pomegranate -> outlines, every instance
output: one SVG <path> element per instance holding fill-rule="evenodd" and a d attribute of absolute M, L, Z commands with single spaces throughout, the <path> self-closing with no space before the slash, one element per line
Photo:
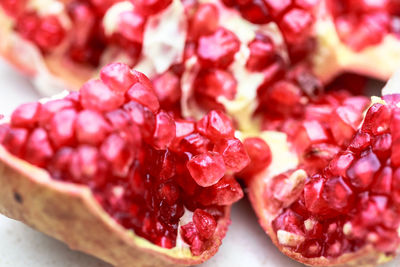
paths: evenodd
<path fill-rule="evenodd" d="M 400 238 L 398 231 L 400 225 L 397 187 L 398 161 L 397 145 L 399 121 L 398 94 L 398 78 L 394 77 L 384 88 L 382 98 L 372 97 L 372 104 L 364 97 L 354 97 L 338 91 L 326 93 L 310 101 L 299 113 L 285 114 L 285 119 L 278 123 L 275 118 L 268 118 L 266 123 L 270 123 L 270 131 L 261 132 L 261 136 L 270 145 L 272 157 L 270 166 L 255 174 L 247 174 L 249 197 L 263 227 L 274 243 L 281 251 L 290 257 L 307 265 L 328 266 L 349 264 L 374 265 L 388 261 L 396 255 L 400 244 Z M 274 127 L 281 132 L 271 131 Z"/>
<path fill-rule="evenodd" d="M 65 242 L 73 248 L 89 253 L 118 266 L 174 264 L 197 264 L 206 260 L 216 253 L 229 224 L 230 206 L 244 195 L 233 175 L 245 168 L 250 161 L 244 146 L 234 135 L 234 129 L 230 118 L 220 111 L 212 111 L 198 122 L 177 117 L 168 111 L 160 110 L 160 106 L 151 83 L 142 73 L 128 69 L 126 65 L 115 63 L 102 68 L 100 78 L 86 82 L 78 92 L 71 93 L 53 100 L 23 104 L 11 114 L 9 121 L 3 121 L 0 127 L 1 188 L 0 212 L 9 217 L 20 220 L 37 229 Z"/>

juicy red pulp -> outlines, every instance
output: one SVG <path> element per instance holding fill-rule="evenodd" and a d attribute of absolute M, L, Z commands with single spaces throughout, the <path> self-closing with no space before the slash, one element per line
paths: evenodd
<path fill-rule="evenodd" d="M 234 137 L 234 130 L 230 119 L 220 111 L 212 111 L 201 120 L 197 122 L 175 118 L 167 112 L 159 109 L 159 103 L 149 80 L 143 74 L 130 70 L 127 65 L 116 63 L 104 67 L 100 75 L 101 79 L 92 80 L 83 85 L 79 92 L 72 93 L 65 98 L 44 103 L 30 103 L 22 105 L 12 113 L 10 124 L 3 124 L 0 128 L 0 143 L 11 153 L 39 167 L 47 169 L 53 179 L 90 186 L 96 199 L 113 218 L 127 229 L 132 229 L 135 233 L 160 246 L 170 248 L 175 247 L 178 234 L 189 244 L 194 255 L 199 255 L 210 247 L 215 233 L 218 221 L 225 216 L 226 207 L 244 196 L 239 184 L 229 175 L 242 169 L 248 164 L 249 159 L 242 143 Z M 179 222 L 186 212 L 187 216 L 184 222 Z M 192 219 L 189 212 L 193 212 Z"/>
<path fill-rule="evenodd" d="M 400 110 L 395 106 L 388 106 L 380 104 L 374 104 L 369 109 L 359 131 L 348 123 L 335 121 L 335 125 L 342 128 L 332 128 L 321 125 L 317 126 L 303 125 L 303 132 L 297 135 L 302 137 L 300 144 L 304 144 L 304 140 L 308 140 L 307 146 L 317 146 L 322 149 L 335 144 L 336 148 L 325 153 L 319 152 L 321 156 L 317 159 L 304 157 L 303 153 L 309 149 L 303 146 L 300 150 L 300 155 L 303 155 L 302 164 L 309 176 L 305 182 L 304 188 L 297 198 L 289 207 L 281 205 L 282 211 L 272 222 L 273 229 L 277 234 L 279 243 L 308 258 L 323 256 L 328 257 L 338 257 L 348 252 L 354 252 L 366 245 L 372 245 L 376 250 L 388 254 L 394 254 L 400 244 L 400 239 L 398 233 L 400 222 L 398 215 L 400 211 L 399 193 L 400 183 L 400 157 L 397 152 L 399 140 Z M 278 237 L 286 232 L 296 235 L 296 242 L 286 243 Z M 349 110 L 345 111 L 347 105 L 341 105 L 333 111 L 336 115 L 326 113 L 325 116 L 333 116 L 337 118 L 337 114 L 346 112 L 346 117 L 350 118 Z M 334 131 L 343 133 L 338 136 L 334 136 Z M 355 108 L 355 99 L 350 100 Z M 356 126 L 361 121 L 356 119 Z"/>

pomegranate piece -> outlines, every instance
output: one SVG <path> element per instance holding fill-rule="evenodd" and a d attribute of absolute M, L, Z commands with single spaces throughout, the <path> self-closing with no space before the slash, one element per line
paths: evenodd
<path fill-rule="evenodd" d="M 1 188 L 0 205 L 2 210 L 14 209 L 4 197 L 13 196 L 5 191 L 16 190 L 26 199 L 30 199 L 29 194 L 41 193 L 33 198 L 39 202 L 26 203 L 26 209 L 36 211 L 23 218 L 27 223 L 36 222 L 37 228 L 68 242 L 79 244 L 77 248 L 119 265 L 121 259 L 114 254 L 123 246 L 127 254 L 123 261 L 136 262 L 137 257 L 148 264 L 145 256 L 133 256 L 129 253 L 140 255 L 147 253 L 137 251 L 136 245 L 124 244 L 126 238 L 120 230 L 112 230 L 109 226 L 117 223 L 142 243 L 147 243 L 147 250 L 160 251 L 156 246 L 167 248 L 161 256 L 151 254 L 157 264 L 162 264 L 162 258 L 170 264 L 182 263 L 182 259 L 189 264 L 197 264 L 215 253 L 228 224 L 229 206 L 243 197 L 243 191 L 232 175 L 247 165 L 249 160 L 242 143 L 233 137 L 234 129 L 231 120 L 221 111 L 212 111 L 198 124 L 194 121 L 181 119 L 175 110 L 161 110 L 149 79 L 141 73 L 130 70 L 128 66 L 116 63 L 107 66 L 99 72 L 101 79 L 88 81 L 80 91 L 45 104 L 33 103 L 22 105 L 14 112 L 10 123 L 0 124 L 0 141 L 3 148 L 0 152 L 2 177 L 17 177 Z M 77 228 L 59 217 L 73 216 L 81 226 Z M 93 226 L 103 234 L 107 232 L 108 238 L 98 239 L 98 233 L 90 233 Z M 95 225 L 88 228 L 82 234 L 82 227 L 88 217 Z M 31 184 L 20 188 L 13 183 L 17 178 L 19 182 Z M 183 216 L 190 219 L 187 224 L 179 227 Z M 42 200 L 53 205 L 42 210 L 46 205 L 38 205 Z M 94 240 L 95 247 L 86 244 L 87 238 Z M 112 238 L 117 246 L 104 246 Z M 50 178 L 42 179 L 34 174 L 43 175 L 47 172 Z M 181 241 L 186 242 L 189 246 L 177 247 Z M 59 233 L 68 228 L 68 235 Z M 178 249 L 183 256 L 175 255 Z M 25 172 L 26 167 L 33 171 Z M 83 235 L 85 242 L 80 242 Z"/>
<path fill-rule="evenodd" d="M 216 30 L 214 34 L 208 36 L 204 36 L 200 38 L 197 50 L 197 54 L 201 63 L 203 67 L 208 68 L 206 67 L 226 68 L 232 63 L 234 59 L 234 55 L 239 51 L 240 46 L 240 42 L 233 32 L 221 27 Z"/>
<path fill-rule="evenodd" d="M 225 170 L 225 166 L 223 157 L 219 153 L 211 152 L 206 152 L 208 153 L 200 154 L 195 156 L 187 163 L 187 167 L 191 175 L 198 185 L 203 187 L 207 187 L 215 184 L 224 176 Z"/>
<path fill-rule="evenodd" d="M 243 143 L 246 151 L 250 159 L 250 164 L 242 171 L 241 177 L 246 179 L 259 172 L 267 168 L 270 164 L 272 160 L 272 156 L 271 151 L 267 143 L 263 139 L 256 137 L 251 138 L 246 138 Z"/>
<path fill-rule="evenodd" d="M 138 11 L 144 15 L 153 15 L 167 8 L 172 2 L 172 0 L 131 0 L 134 6 L 138 7 Z"/>

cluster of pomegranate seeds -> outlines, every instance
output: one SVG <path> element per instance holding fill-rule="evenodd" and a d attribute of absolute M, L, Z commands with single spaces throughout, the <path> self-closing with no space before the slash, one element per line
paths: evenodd
<path fill-rule="evenodd" d="M 289 53 L 291 57 L 292 61 L 296 62 L 306 57 L 307 53 L 311 51 L 313 47 L 313 41 L 311 36 L 310 36 L 312 28 L 315 22 L 314 9 L 320 0 L 308 0 L 304 1 L 300 0 L 282 0 L 284 1 L 266 0 L 262 1 L 256 0 L 241 1 L 233 0 L 222 0 L 226 6 L 236 8 L 245 19 L 255 24 L 265 24 L 271 22 L 276 22 L 283 35 L 288 46 Z"/>
<path fill-rule="evenodd" d="M 91 188 L 97 200 L 112 217 L 127 229 L 132 229 L 135 233 L 160 246 L 167 248 L 175 247 L 178 233 L 190 246 L 193 254 L 199 255 L 209 247 L 219 219 L 225 216 L 225 207 L 240 199 L 243 195 L 241 187 L 230 174 L 241 171 L 250 162 L 244 146 L 234 135 L 234 128 L 229 118 L 220 111 L 212 111 L 198 122 L 176 118 L 167 111 L 160 110 L 160 106 L 150 80 L 140 72 L 131 71 L 127 65 L 115 63 L 102 68 L 99 79 L 91 80 L 82 86 L 79 92 L 72 93 L 63 99 L 54 100 L 44 103 L 30 103 L 22 105 L 13 112 L 9 124 L 0 125 L 0 141 L 3 147 L 16 156 L 49 171 L 52 178 L 63 181 L 86 185 Z M 193 222 L 187 222 L 179 229 L 181 217 L 186 213 L 188 218 L 193 211 Z"/>
<path fill-rule="evenodd" d="M 397 36 L 400 32 L 399 22 L 400 16 L 400 10 L 398 1 L 393 0 L 373 1 L 368 1 L 364 0 L 360 1 L 354 1 L 348 0 L 339 2 L 330 0 L 329 2 L 330 10 L 335 20 L 335 25 L 341 39 L 353 49 L 357 51 L 369 46 L 379 44 L 388 33 L 393 33 Z"/>
<path fill-rule="evenodd" d="M 395 105 L 391 106 L 375 103 L 368 110 L 360 128 L 358 126 L 362 110 L 365 106 L 365 99 L 358 99 L 354 97 L 345 99 L 342 104 L 334 108 L 322 109 L 324 105 L 327 107 L 333 104 L 323 103 L 313 106 L 313 112 L 314 120 L 307 119 L 302 122 L 303 131 L 296 135 L 302 139 L 299 143 L 307 142 L 307 147 L 302 151 L 309 151 L 311 147 L 314 153 L 321 153 L 320 159 L 315 162 L 315 155 L 309 158 L 303 157 L 303 165 L 312 164 L 313 168 L 305 168 L 309 176 L 305 181 L 304 190 L 298 194 L 298 199 L 282 212 L 273 222 L 273 227 L 281 244 L 290 248 L 306 257 L 336 257 L 348 252 L 354 252 L 365 245 L 371 244 L 379 251 L 389 254 L 395 253 L 400 243 L 397 230 L 400 224 L 398 191 L 400 158 L 397 147 L 399 142 L 398 130 L 400 123 L 400 110 Z M 318 150 L 322 147 L 325 151 Z M 315 114 L 319 110 L 321 114 Z"/>

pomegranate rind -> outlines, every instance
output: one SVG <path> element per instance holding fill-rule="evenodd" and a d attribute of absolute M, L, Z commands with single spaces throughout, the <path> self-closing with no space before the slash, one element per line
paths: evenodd
<path fill-rule="evenodd" d="M 199 256 L 193 256 L 188 245 L 181 245 L 171 249 L 161 248 L 125 229 L 110 217 L 96 201 L 93 195 L 88 187 L 53 180 L 45 170 L 36 167 L 14 156 L 0 146 L 0 213 L 10 218 L 21 221 L 32 227 L 67 244 L 71 249 L 81 251 L 99 258 L 116 266 L 184 266 L 202 263 L 214 255 L 221 244 L 230 223 L 230 205 L 225 208 L 225 217 L 219 219 L 215 233 L 211 240 L 211 246 Z"/>
<path fill-rule="evenodd" d="M 276 247 L 278 247 L 281 252 L 293 259 L 304 264 L 312 266 L 375 266 L 390 261 L 393 257 L 385 255 L 385 254 L 374 249 L 372 246 L 368 245 L 353 253 L 346 253 L 336 258 L 317 257 L 313 258 L 307 258 L 281 245 L 278 240 L 276 232 L 272 229 L 272 222 L 279 214 L 278 212 L 274 213 L 270 212 L 265 203 L 264 190 L 268 185 L 266 185 L 266 180 L 273 177 L 266 177 L 262 175 L 259 175 L 250 180 L 248 187 L 248 195 L 253 208 L 258 218 L 260 224 L 264 230 L 269 236 Z"/>

